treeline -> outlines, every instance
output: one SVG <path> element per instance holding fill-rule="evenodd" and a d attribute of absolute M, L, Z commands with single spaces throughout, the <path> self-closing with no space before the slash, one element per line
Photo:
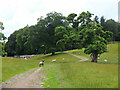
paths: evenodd
<path fill-rule="evenodd" d="M 20 55 L 37 54 L 41 54 L 52 53 L 52 55 L 54 55 L 56 51 L 60 51 L 74 49 L 78 48 L 87 47 L 86 45 L 90 44 L 92 40 L 86 40 L 86 37 L 89 38 L 89 34 L 91 34 L 90 38 L 91 36 L 92 38 L 92 32 L 84 33 L 84 29 L 89 27 L 90 29 L 91 27 L 98 28 L 94 26 L 93 27 L 93 23 L 96 25 L 104 31 L 106 32 L 103 33 L 107 33 L 106 31 L 110 31 L 113 32 L 111 41 L 120 41 L 120 30 L 117 28 L 120 27 L 120 24 L 111 19 L 109 20 L 105 20 L 104 16 L 99 19 L 96 15 L 94 19 L 95 20 L 91 20 L 91 17 L 94 15 L 89 12 L 83 12 L 78 16 L 74 13 L 69 14 L 67 17 L 64 16 L 60 13 L 54 12 L 50 12 L 52 13 L 48 13 L 45 18 L 41 17 L 37 19 L 37 24 L 30 26 L 25 26 L 25 27 L 18 30 L 17 30 L 8 37 L 8 40 L 5 46 L 5 50 L 8 54 L 8 56 Z M 107 38 L 101 34 L 106 40 Z M 88 36 L 85 37 L 83 36 L 87 35 L 88 33 Z M 100 25 L 101 23 L 102 27 Z M 110 41 L 109 39 L 108 41 Z"/>

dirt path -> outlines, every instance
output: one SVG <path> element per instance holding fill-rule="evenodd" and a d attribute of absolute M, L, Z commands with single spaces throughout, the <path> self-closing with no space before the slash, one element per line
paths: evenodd
<path fill-rule="evenodd" d="M 41 71 L 42 67 L 37 69 L 32 69 L 24 73 L 19 74 L 19 75 L 14 76 L 8 80 L 6 82 L 2 83 L 2 88 L 43 88 L 43 84 L 45 84 L 41 81 L 44 79 L 46 79 L 44 75 L 41 74 Z M 77 62 L 80 62 L 86 61 L 89 59 L 81 56 L 75 55 L 69 52 L 63 52 L 69 54 L 73 56 L 82 59 Z"/>
<path fill-rule="evenodd" d="M 69 54 L 73 56 L 81 59 L 82 60 L 77 61 L 80 62 L 87 61 L 89 59 L 81 56 L 80 56 L 73 54 L 69 52 L 63 52 Z"/>
<path fill-rule="evenodd" d="M 2 84 L 2 88 L 44 88 L 42 87 L 44 83 L 41 82 L 41 79 L 45 79 L 45 77 L 40 73 L 41 69 L 42 68 L 37 68 L 39 69 L 34 70 L 36 69 L 32 69 L 27 72 L 17 75 L 11 78 L 7 81 L 3 83 Z"/>

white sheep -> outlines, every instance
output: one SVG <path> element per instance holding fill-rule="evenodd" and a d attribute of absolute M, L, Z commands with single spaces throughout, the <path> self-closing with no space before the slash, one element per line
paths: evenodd
<path fill-rule="evenodd" d="M 107 62 L 106 58 L 104 61 L 105 62 Z"/>
<path fill-rule="evenodd" d="M 56 59 L 55 59 L 53 60 L 52 61 L 52 62 L 56 62 Z"/>
<path fill-rule="evenodd" d="M 64 59 L 65 58 L 61 59 L 64 60 Z"/>
<path fill-rule="evenodd" d="M 44 63 L 44 60 L 43 60 L 39 63 L 39 67 L 41 67 L 41 64 L 43 67 Z"/>
<path fill-rule="evenodd" d="M 98 61 L 100 58 L 101 57 L 98 57 Z"/>

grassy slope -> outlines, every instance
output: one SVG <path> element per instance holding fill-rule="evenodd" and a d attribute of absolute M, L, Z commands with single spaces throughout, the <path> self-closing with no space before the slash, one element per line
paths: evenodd
<path fill-rule="evenodd" d="M 59 59 L 57 56 L 57 58 L 58 62 L 54 63 L 47 64 L 44 68 L 43 72 L 48 78 L 49 79 L 45 81 L 45 87 L 55 88 L 59 87 L 64 88 L 68 87 L 71 88 L 105 88 L 118 87 L 118 65 L 116 65 L 118 62 L 118 46 L 117 42 L 116 44 L 109 44 L 108 47 L 109 52 L 107 52 L 101 55 L 99 62 L 97 64 L 95 63 L 87 62 L 77 63 L 77 61 L 73 62 L 71 62 L 71 57 L 75 60 L 76 60 L 75 57 L 70 56 L 65 59 L 66 62 L 69 58 L 69 62 L 65 63 L 60 63 L 59 61 L 63 56 L 64 55 L 59 55 Z M 83 56 L 89 58 L 89 62 L 91 59 L 89 56 L 89 55 L 84 54 L 84 49 L 80 50 L 76 49 L 77 50 L 71 50 L 67 51 L 77 55 Z M 104 63 L 104 59 L 106 59 L 109 61 L 106 63 Z M 51 60 L 56 57 L 52 56 L 52 59 L 50 59 Z M 47 62 L 48 60 L 49 62 L 49 58 L 46 58 Z"/>
<path fill-rule="evenodd" d="M 2 60 L 2 82 L 6 81 L 7 80 L 11 77 L 17 74 L 22 73 L 29 70 L 29 69 L 38 67 L 38 64 L 40 61 L 41 56 L 37 56 L 33 57 L 31 59 L 27 60 L 26 60 L 18 58 L 7 57 L 3 57 Z"/>
<path fill-rule="evenodd" d="M 100 63 L 104 64 L 104 61 L 105 59 L 108 60 L 107 64 L 118 64 L 118 43 L 114 43 L 116 44 L 110 44 L 107 46 L 108 50 L 109 51 L 105 53 L 100 56 L 100 60 L 98 60 L 98 63 Z M 90 55 L 84 54 L 84 49 L 81 50 L 77 49 L 75 50 L 71 50 L 68 52 L 72 52 L 74 54 L 82 56 L 89 58 L 89 61 L 92 59 L 88 56 Z"/>
<path fill-rule="evenodd" d="M 70 55 L 66 54 L 57 53 L 57 55 L 51 56 L 49 54 L 44 56 L 44 55 L 32 57 L 30 60 L 23 60 L 11 58 L 3 58 L 3 77 L 3 81 L 7 80 L 7 79 L 16 74 L 24 72 L 32 68 L 34 68 L 38 67 L 38 63 L 43 59 L 45 59 L 45 65 L 42 70 L 41 73 L 45 75 L 48 79 L 43 82 L 45 82 L 44 87 L 53 88 L 74 88 L 89 88 L 87 87 L 96 88 L 103 88 L 118 87 L 118 65 L 116 65 L 117 61 L 116 59 L 115 61 L 116 56 L 116 52 L 117 48 L 116 49 L 116 44 L 112 45 L 107 47 L 110 47 L 110 52 L 106 53 L 106 55 L 104 53 L 101 57 L 101 64 L 92 63 L 88 62 L 84 62 L 78 63 L 78 61 L 79 59 Z M 109 57 L 112 57 L 111 53 L 113 52 L 114 53 L 113 57 L 114 62 L 113 63 L 111 58 L 110 58 L 109 62 L 112 64 L 103 64 L 102 59 L 103 57 L 103 60 L 106 59 L 107 54 Z M 74 54 L 83 55 L 81 56 L 89 57 L 88 55 L 84 54 L 82 50 L 79 51 L 79 54 L 77 49 L 70 52 L 73 52 Z M 50 62 L 54 59 L 57 59 L 57 62 L 54 63 Z M 62 58 L 66 58 L 65 59 L 63 62 Z M 113 50 L 111 47 L 113 46 Z"/>
<path fill-rule="evenodd" d="M 65 61 L 61 61 L 61 58 L 64 56 L 60 54 L 59 57 L 58 59 L 57 57 L 57 62 L 53 63 L 46 63 L 45 67 L 43 69 L 43 73 L 48 79 L 44 81 L 45 83 L 45 85 L 44 86 L 48 88 L 80 88 L 105 88 L 118 87 L 118 66 L 113 64 L 99 64 L 87 62 L 83 62 L 79 63 L 78 64 L 77 59 L 78 58 L 74 57 L 75 62 L 71 62 L 72 60 L 70 55 L 66 57 Z M 46 58 L 46 61 L 50 61 L 52 59 L 50 58 Z M 52 58 L 54 57 L 55 59 L 54 55 Z M 69 61 L 66 60 L 70 59 L 69 60 Z"/>

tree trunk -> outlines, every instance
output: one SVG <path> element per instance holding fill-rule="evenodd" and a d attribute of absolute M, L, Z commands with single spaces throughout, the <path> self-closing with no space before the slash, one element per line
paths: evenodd
<path fill-rule="evenodd" d="M 98 54 L 97 53 L 93 53 L 92 55 L 92 59 L 91 62 L 96 62 L 97 64 L 97 60 Z"/>
<path fill-rule="evenodd" d="M 55 52 L 52 52 L 52 55 L 55 55 Z"/>

